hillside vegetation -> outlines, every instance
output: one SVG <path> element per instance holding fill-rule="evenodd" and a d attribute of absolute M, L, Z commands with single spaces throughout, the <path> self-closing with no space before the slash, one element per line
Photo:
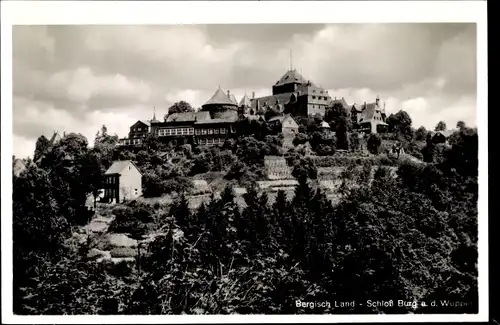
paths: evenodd
<path fill-rule="evenodd" d="M 349 159 L 336 152 L 335 139 L 316 134 L 310 118 L 294 150 L 283 152 L 280 135 L 247 135 L 228 141 L 220 148 L 163 145 L 152 136 L 140 151 L 116 150 L 116 139 L 103 129 L 97 136 L 91 149 L 82 135 L 70 134 L 45 153 L 40 166 L 32 165 L 19 177 L 14 177 L 13 199 L 14 279 L 14 312 L 18 314 L 121 314 L 336 313 L 474 313 L 478 311 L 477 256 L 478 139 L 476 130 L 464 127 L 453 135 L 447 146 L 426 135 L 418 141 L 426 141 L 421 153 L 426 164 L 409 159 L 398 159 L 379 151 L 383 139 L 374 134 L 367 139 L 368 153 L 360 153 Z M 98 209 L 107 231 L 100 235 L 76 236 L 91 218 L 84 206 L 87 195 L 101 189 L 103 173 L 114 159 L 133 159 L 144 173 L 144 198 L 113 206 L 101 205 Z M 290 197 L 280 189 L 271 203 L 268 193 L 257 190 L 256 181 L 263 180 L 263 158 L 267 155 L 285 155 L 298 183 Z M 364 304 L 343 308 L 296 308 L 296 301 L 359 301 L 389 299 L 425 302 L 447 300 L 464 302 L 461 306 L 375 307 Z M 190 207 L 187 196 L 193 179 L 204 179 L 218 190 L 196 209 Z M 339 183 L 335 192 L 340 196 L 334 206 L 327 197 L 328 193 L 320 186 L 322 174 L 334 174 Z M 402 128 L 392 135 L 409 147 L 417 136 Z M 235 184 L 246 189 L 239 207 L 232 188 Z M 113 259 L 107 264 L 92 257 L 108 250 Z M 304 137 L 313 151 L 312 157 L 302 154 Z"/>

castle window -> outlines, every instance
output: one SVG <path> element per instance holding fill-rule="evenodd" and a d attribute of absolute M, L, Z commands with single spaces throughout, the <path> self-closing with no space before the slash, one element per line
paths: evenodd
<path fill-rule="evenodd" d="M 200 129 L 196 129 L 196 135 L 200 135 Z"/>
<path fill-rule="evenodd" d="M 141 128 L 138 128 L 137 131 L 141 131 Z"/>
<path fill-rule="evenodd" d="M 202 135 L 206 135 L 207 134 L 207 130 L 206 129 L 202 129 L 201 131 Z"/>
<path fill-rule="evenodd" d="M 219 129 L 218 128 L 214 130 L 214 132 L 215 134 L 219 134 Z"/>
<path fill-rule="evenodd" d="M 194 134 L 194 128 L 189 128 L 189 134 L 192 135 Z"/>
<path fill-rule="evenodd" d="M 316 99 L 316 96 L 312 96 L 312 99 Z"/>
<path fill-rule="evenodd" d="M 208 132 L 208 134 L 213 134 L 214 132 L 214 130 L 213 129 L 209 129 Z"/>
<path fill-rule="evenodd" d="M 206 142 L 206 140 L 202 138 L 201 140 L 200 138 L 200 145 L 204 145 Z"/>
<path fill-rule="evenodd" d="M 220 131 L 221 134 L 225 134 L 226 133 L 226 129 L 225 128 L 221 128 Z"/>

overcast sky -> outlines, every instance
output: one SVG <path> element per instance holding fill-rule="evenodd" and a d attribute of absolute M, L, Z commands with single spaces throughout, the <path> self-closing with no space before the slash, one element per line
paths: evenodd
<path fill-rule="evenodd" d="M 245 92 L 259 96 L 271 94 L 271 86 L 289 69 L 291 48 L 293 66 L 306 78 L 327 89 L 332 97 L 344 97 L 349 104 L 374 101 L 377 95 L 385 102 L 388 115 L 401 109 L 409 112 L 415 127 L 422 125 L 430 129 L 443 119 L 451 129 L 459 119 L 476 126 L 476 24 L 402 24 L 280 25 L 269 25 L 119 26 L 13 26 L 13 109 L 14 155 L 21 157 L 32 156 L 36 139 L 42 134 L 51 137 L 53 130 L 82 133 L 92 145 L 96 131 L 105 123 L 110 133 L 126 136 L 130 125 L 139 119 L 150 119 L 156 106 L 156 116 L 160 118 L 174 101 L 184 100 L 199 108 L 219 86 L 235 94 L 238 101 Z"/>

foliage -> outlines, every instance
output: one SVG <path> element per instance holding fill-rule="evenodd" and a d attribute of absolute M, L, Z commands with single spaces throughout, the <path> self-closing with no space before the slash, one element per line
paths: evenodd
<path fill-rule="evenodd" d="M 347 117 L 343 116 L 338 119 L 338 120 L 336 124 L 336 145 L 337 149 L 349 150 L 349 139 L 347 134 L 348 128 L 348 124 L 349 120 Z"/>
<path fill-rule="evenodd" d="M 428 132 L 424 126 L 421 126 L 416 130 L 415 135 L 415 140 L 418 141 L 424 141 L 426 139 Z"/>
<path fill-rule="evenodd" d="M 436 133 L 438 131 L 445 131 L 447 128 L 446 123 L 443 121 L 439 121 L 436 126 L 435 129 Z"/>
<path fill-rule="evenodd" d="M 308 142 L 308 138 L 307 134 L 303 133 L 297 133 L 293 141 L 294 146 L 298 146 L 298 145 L 307 143 Z"/>
<path fill-rule="evenodd" d="M 48 158 L 52 163 L 42 168 L 30 166 L 24 176 L 13 178 L 14 312 L 20 314 L 220 314 L 381 313 L 478 313 L 477 260 L 478 139 L 476 130 L 465 128 L 456 134 L 451 146 L 435 145 L 429 136 L 427 145 L 441 152 L 441 157 L 424 164 L 402 161 L 396 170 L 380 167 L 372 169 L 381 162 L 375 157 L 350 163 L 340 178 L 351 186 L 341 193 L 339 203 L 333 206 L 324 192 L 307 179 L 307 171 L 296 172 L 299 182 L 290 203 L 284 191 L 278 191 L 274 204 L 270 206 L 268 195 L 249 185 L 244 196 L 245 207 L 240 209 L 230 187 L 226 187 L 218 199 L 214 195 L 196 211 L 191 210 L 182 191 L 162 221 L 162 230 L 146 248 L 145 254 L 133 264 L 112 266 L 84 260 L 70 239 L 74 216 L 67 214 L 69 201 L 75 205 L 81 192 L 75 186 L 90 188 L 90 183 L 83 179 L 87 173 L 80 164 L 87 164 L 88 148 L 81 137 L 73 135 L 54 148 Z M 469 302 L 466 306 L 452 307 L 440 306 L 411 308 L 355 306 L 341 310 L 329 307 L 312 309 L 296 308 L 295 301 L 358 301 L 371 300 L 440 301 L 444 300 Z M 134 201 L 114 209 L 115 221 L 111 226 L 112 230 L 139 232 L 155 220 L 155 211 L 149 206 Z M 311 157 L 297 164 L 307 169 L 322 162 L 334 165 L 340 157 Z M 252 160 L 263 154 L 255 149 L 254 157 L 234 161 L 234 174 L 238 167 L 259 170 L 260 164 Z M 279 138 L 235 143 L 236 150 L 261 144 L 271 147 Z M 173 178 L 162 178 L 155 180 L 160 183 Z M 84 182 L 76 186 L 76 177 Z M 244 158 L 244 152 L 235 155 Z"/>
<path fill-rule="evenodd" d="M 413 137 L 412 120 L 408 113 L 402 110 L 401 110 L 395 114 L 392 114 L 385 120 L 388 125 L 389 132 L 392 132 L 400 135 L 408 141 L 410 141 Z"/>
<path fill-rule="evenodd" d="M 349 134 L 349 145 L 351 150 L 356 151 L 360 149 L 360 144 L 359 133 L 355 132 L 353 132 Z"/>
<path fill-rule="evenodd" d="M 34 161 L 38 161 L 51 147 L 52 146 L 49 140 L 43 135 L 42 135 L 36 140 L 35 150 L 33 158 Z"/>
<path fill-rule="evenodd" d="M 180 101 L 173 104 L 173 105 L 169 107 L 168 112 L 169 115 L 174 113 L 193 112 L 194 112 L 194 110 L 191 105 L 187 102 L 184 101 Z"/>
<path fill-rule="evenodd" d="M 378 154 L 381 143 L 381 139 L 379 135 L 377 134 L 370 134 L 370 135 L 367 140 L 367 147 L 369 152 L 373 154 Z"/>
<path fill-rule="evenodd" d="M 314 160 L 309 157 L 306 157 L 299 160 L 295 163 L 293 167 L 292 174 L 295 178 L 300 179 L 306 177 L 304 178 L 316 179 L 318 174 L 317 168 L 314 162 Z"/>
<path fill-rule="evenodd" d="M 335 153 L 336 147 L 336 142 L 334 137 L 330 134 L 319 131 L 316 131 L 311 134 L 309 138 L 309 142 L 313 151 L 315 151 L 318 155 L 322 156 L 327 155 L 331 155 Z"/>

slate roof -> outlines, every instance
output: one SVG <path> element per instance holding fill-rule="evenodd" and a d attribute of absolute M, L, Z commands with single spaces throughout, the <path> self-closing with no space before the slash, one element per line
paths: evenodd
<path fill-rule="evenodd" d="M 208 119 L 210 119 L 210 113 L 207 111 L 200 111 L 196 112 L 190 112 L 174 113 L 170 114 L 167 118 L 167 122 L 189 122 L 202 121 Z"/>
<path fill-rule="evenodd" d="M 240 101 L 239 106 L 250 107 L 251 107 L 251 101 L 249 97 L 245 94 Z"/>
<path fill-rule="evenodd" d="M 283 121 L 287 118 L 291 118 L 295 121 L 291 115 L 289 114 L 284 114 L 286 115 L 275 116 L 269 119 L 268 122 L 279 121 L 282 123 L 283 123 Z"/>
<path fill-rule="evenodd" d="M 276 83 L 275 86 L 283 85 L 291 83 L 298 83 L 302 84 L 307 82 L 300 73 L 298 73 L 295 69 L 287 71 Z"/>
<path fill-rule="evenodd" d="M 279 94 L 273 95 L 257 98 L 251 100 L 251 107 L 254 109 L 261 108 L 263 107 L 266 102 L 268 106 L 272 106 L 276 105 L 279 100 L 280 105 L 281 104 L 285 104 L 289 103 L 292 93 L 286 93 L 282 94 Z"/>
<path fill-rule="evenodd" d="M 237 106 L 237 103 L 233 102 L 230 98 L 228 98 L 227 94 L 224 93 L 221 88 L 218 88 L 214 94 L 203 106 L 208 105 L 226 105 Z"/>
<path fill-rule="evenodd" d="M 108 169 L 105 173 L 105 175 L 120 174 L 125 168 L 131 164 L 140 172 L 139 168 L 130 160 L 126 160 L 122 161 L 114 161 L 113 163 Z"/>
<path fill-rule="evenodd" d="M 235 94 L 230 94 L 230 97 L 229 97 L 232 102 L 236 105 L 238 105 L 238 102 L 235 96 L 233 95 Z"/>

